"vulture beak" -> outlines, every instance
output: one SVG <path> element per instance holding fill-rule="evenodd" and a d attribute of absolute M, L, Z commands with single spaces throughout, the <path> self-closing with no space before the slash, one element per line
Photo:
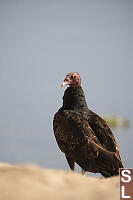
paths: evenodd
<path fill-rule="evenodd" d="M 69 77 L 66 77 L 62 83 L 61 86 L 62 88 L 66 86 L 66 85 L 70 85 L 71 83 L 71 79 L 70 81 Z"/>
<path fill-rule="evenodd" d="M 62 82 L 61 86 L 62 88 L 65 87 L 68 83 L 64 81 L 65 82 Z"/>

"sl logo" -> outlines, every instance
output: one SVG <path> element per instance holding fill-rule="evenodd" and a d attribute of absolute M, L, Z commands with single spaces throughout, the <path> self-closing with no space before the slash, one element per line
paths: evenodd
<path fill-rule="evenodd" d="M 129 168 L 121 168 L 120 170 L 119 168 L 120 182 L 120 200 L 125 200 L 123 199 L 127 200 L 125 199 L 133 200 L 133 169 Z"/>

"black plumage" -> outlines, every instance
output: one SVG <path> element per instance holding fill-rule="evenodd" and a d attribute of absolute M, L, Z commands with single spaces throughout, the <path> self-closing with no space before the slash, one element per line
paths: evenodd
<path fill-rule="evenodd" d="M 63 98 L 63 105 L 54 116 L 53 125 L 55 137 L 58 145 L 62 152 L 65 153 L 66 158 L 71 169 L 74 170 L 74 163 L 77 163 L 82 169 L 83 174 L 86 171 L 97 173 L 101 173 L 105 177 L 107 177 L 119 174 L 119 168 L 123 168 L 123 165 L 120 156 L 119 150 L 113 134 L 111 130 L 108 126 L 106 122 L 100 116 L 88 109 L 83 90 L 81 86 L 81 81 L 80 76 L 77 72 L 72 72 L 67 75 L 63 83 L 63 86 L 67 85 L 71 86 L 66 89 Z"/>

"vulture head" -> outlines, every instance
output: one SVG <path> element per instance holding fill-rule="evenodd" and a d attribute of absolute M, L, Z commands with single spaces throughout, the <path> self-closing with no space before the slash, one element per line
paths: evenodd
<path fill-rule="evenodd" d="M 67 85 L 74 88 L 81 86 L 81 81 L 80 74 L 76 72 L 72 72 L 68 74 L 67 74 L 64 80 L 61 85 L 63 87 Z"/>

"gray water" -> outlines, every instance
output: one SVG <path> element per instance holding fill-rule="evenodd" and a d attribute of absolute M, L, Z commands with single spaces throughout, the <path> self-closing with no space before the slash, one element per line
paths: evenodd
<path fill-rule="evenodd" d="M 81 74 L 82 84 L 86 97 L 89 108 L 100 115 L 105 114 L 118 116 L 128 118 L 130 122 L 130 126 L 127 130 L 121 128 L 113 130 L 120 149 L 122 159 L 125 167 L 133 167 L 132 149 L 133 135 L 133 109 L 132 107 L 133 97 L 132 93 L 133 89 L 133 63 L 132 59 L 133 47 L 132 37 L 133 33 L 133 1 L 128 0 L 102 1 L 57 1 L 29 1 L 10 1 L 0 1 L 0 21 L 1 29 L 0 38 L 1 42 L 0 49 L 0 161 L 12 163 L 33 163 L 50 168 L 69 169 L 64 156 L 60 151 L 56 143 L 53 132 L 52 123 L 54 114 L 62 104 L 62 98 L 64 91 L 60 86 L 62 81 L 67 73 L 73 71 L 77 71 Z"/>

